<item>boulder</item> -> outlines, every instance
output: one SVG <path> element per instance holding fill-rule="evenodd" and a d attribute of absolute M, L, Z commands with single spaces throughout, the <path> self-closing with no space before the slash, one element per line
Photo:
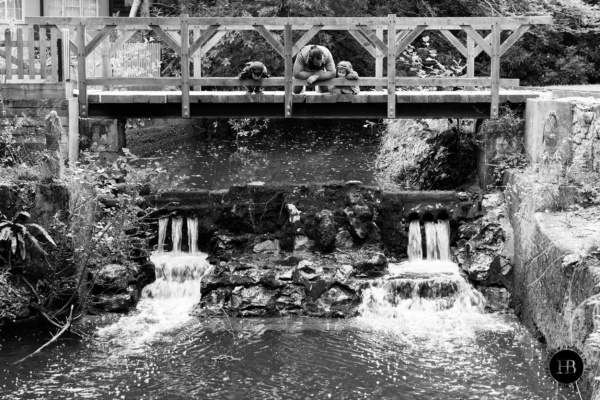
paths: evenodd
<path fill-rule="evenodd" d="M 314 241 L 313 241 L 309 239 L 305 236 L 296 236 L 294 239 L 294 252 L 297 253 L 303 253 L 310 252 L 312 249 L 314 245 Z"/>
<path fill-rule="evenodd" d="M 254 246 L 253 251 L 256 253 L 279 253 L 280 249 L 279 242 L 279 240 L 266 240 L 266 241 L 259 243 Z"/>
<path fill-rule="evenodd" d="M 137 272 L 130 267 L 118 264 L 107 264 L 93 272 L 94 292 L 98 293 L 103 292 L 120 293 L 127 291 L 129 284 L 135 281 L 135 276 Z"/>
<path fill-rule="evenodd" d="M 310 281 L 314 280 L 323 274 L 323 268 L 319 265 L 317 265 L 310 261 L 303 260 L 293 269 L 292 274 L 292 279 L 294 283 L 301 284 L 305 284 Z"/>
<path fill-rule="evenodd" d="M 318 221 L 319 221 L 317 229 L 317 238 L 316 245 L 324 251 L 328 252 L 333 250 L 335 246 L 335 241 L 337 234 L 337 229 L 333 214 L 330 210 L 323 210 L 316 215 Z"/>
<path fill-rule="evenodd" d="M 350 224 L 351 230 L 358 238 L 362 239 L 366 238 L 372 227 L 373 214 L 369 207 L 364 205 L 354 205 L 343 210 Z"/>
<path fill-rule="evenodd" d="M 135 305 L 139 297 L 139 292 L 134 286 L 128 286 L 125 293 L 109 294 L 102 294 L 95 296 L 94 303 L 95 308 L 101 309 L 105 311 L 116 312 L 126 312 L 131 307 Z"/>
<path fill-rule="evenodd" d="M 388 261 L 386 256 L 382 253 L 375 253 L 370 259 L 365 261 L 361 261 L 354 263 L 353 267 L 356 275 L 378 276 L 383 274 L 388 265 Z"/>
<path fill-rule="evenodd" d="M 341 249 L 348 249 L 353 247 L 354 243 L 352 237 L 352 236 L 348 230 L 344 229 L 343 229 L 339 231 L 338 232 L 336 236 L 335 243 L 336 248 Z"/>

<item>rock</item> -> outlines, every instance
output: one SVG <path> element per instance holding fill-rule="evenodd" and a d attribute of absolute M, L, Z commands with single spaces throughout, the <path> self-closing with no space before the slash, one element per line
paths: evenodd
<path fill-rule="evenodd" d="M 481 283 L 488 281 L 490 276 L 490 268 L 494 257 L 490 255 L 479 252 L 481 253 L 476 253 L 472 256 L 469 264 L 467 270 L 470 279 L 476 282 Z"/>
<path fill-rule="evenodd" d="M 278 279 L 282 280 L 291 281 L 292 279 L 292 277 L 293 269 L 291 269 L 281 273 L 278 275 Z"/>
<path fill-rule="evenodd" d="M 249 308 L 265 308 L 269 303 L 276 293 L 274 290 L 268 289 L 261 286 L 254 286 L 250 287 L 239 287 L 233 290 L 230 301 L 230 307 L 236 308 L 242 310 Z"/>
<path fill-rule="evenodd" d="M 287 204 L 286 203 L 285 208 L 288 213 L 289 218 L 289 222 L 293 224 L 300 221 L 300 217 L 301 213 L 296 207 L 295 205 L 291 204 Z"/>
<path fill-rule="evenodd" d="M 339 283 L 343 283 L 351 277 L 354 270 L 355 269 L 351 266 L 353 265 L 343 264 L 345 265 L 340 265 L 336 270 L 333 278 L 335 281 Z"/>
<path fill-rule="evenodd" d="M 314 282 L 307 285 L 308 294 L 307 296 L 310 301 L 315 301 L 326 291 L 332 286 L 333 282 L 323 279 L 319 279 Z"/>
<path fill-rule="evenodd" d="M 382 275 L 387 267 L 388 263 L 387 259 L 383 253 L 376 253 L 371 259 L 364 261 L 357 262 L 353 266 L 356 274 L 371 276 L 375 276 Z"/>
<path fill-rule="evenodd" d="M 513 266 L 510 262 L 503 258 L 501 260 L 501 273 L 503 276 L 507 276 L 511 274 L 513 270 Z"/>
<path fill-rule="evenodd" d="M 126 291 L 130 283 L 134 281 L 134 272 L 131 268 L 118 264 L 108 264 L 93 272 L 94 282 L 94 290 L 96 293 L 109 291 L 113 293 L 123 292 Z"/>
<path fill-rule="evenodd" d="M 258 278 L 257 280 L 255 275 L 254 277 L 238 275 L 227 272 L 223 272 L 217 276 L 211 274 L 203 278 L 201 284 L 201 295 L 203 296 L 219 288 L 228 287 L 246 286 L 250 286 L 254 285 L 258 283 Z"/>
<path fill-rule="evenodd" d="M 345 249 L 352 248 L 354 244 L 351 234 L 347 230 L 343 229 L 338 232 L 335 239 L 335 244 L 336 248 L 343 249 Z"/>
<path fill-rule="evenodd" d="M 323 269 L 320 265 L 316 265 L 312 262 L 306 260 L 302 260 L 298 265 L 292 272 L 292 280 L 296 283 L 300 284 L 304 284 L 308 281 L 311 281 L 315 279 L 319 276 L 323 274 Z"/>
<path fill-rule="evenodd" d="M 311 251 L 314 245 L 314 241 L 313 241 L 309 239 L 305 236 L 296 236 L 294 239 L 294 252 L 307 252 Z"/>
<path fill-rule="evenodd" d="M 279 253 L 279 240 L 267 240 L 254 246 L 253 251 L 256 253 Z"/>
<path fill-rule="evenodd" d="M 337 229 L 333 214 L 330 210 L 323 210 L 316 215 L 319 224 L 317 230 L 317 240 L 316 245 L 324 251 L 330 251 L 334 249 L 335 245 L 335 241 L 337 233 Z"/>
<path fill-rule="evenodd" d="M 369 232 L 372 226 L 373 213 L 368 206 L 360 205 L 354 205 L 343 210 L 350 224 L 352 232 L 361 239 L 365 238 Z"/>
<path fill-rule="evenodd" d="M 317 302 L 317 306 L 324 311 L 325 316 L 336 317 L 348 317 L 356 313 L 352 310 L 354 305 L 358 302 L 358 298 L 342 288 L 334 286 L 325 292 L 324 292 Z"/>
<path fill-rule="evenodd" d="M 567 254 L 563 259 L 562 264 L 562 268 L 574 267 L 575 266 L 580 262 L 582 258 L 581 254 Z"/>
<path fill-rule="evenodd" d="M 95 307 L 106 311 L 115 312 L 125 312 L 136 303 L 139 297 L 139 293 L 137 289 L 130 285 L 127 289 L 127 293 L 109 294 L 103 294 L 95 296 Z"/>
<path fill-rule="evenodd" d="M 305 297 L 305 291 L 303 286 L 295 285 L 288 285 L 282 290 L 280 294 L 275 301 L 277 309 L 301 308 Z"/>
<path fill-rule="evenodd" d="M 485 308 L 486 312 L 509 312 L 510 308 L 509 305 L 511 300 L 511 296 L 507 289 L 503 288 L 493 287 L 487 287 L 483 286 L 477 288 L 483 295 L 486 300 Z"/>
<path fill-rule="evenodd" d="M 267 274 L 263 275 L 260 279 L 260 283 L 264 286 L 268 288 L 274 289 L 279 288 L 285 286 L 285 283 L 278 279 L 278 274 L 274 271 L 269 271 Z M 291 270 L 290 272 L 290 281 L 291 279 Z"/>

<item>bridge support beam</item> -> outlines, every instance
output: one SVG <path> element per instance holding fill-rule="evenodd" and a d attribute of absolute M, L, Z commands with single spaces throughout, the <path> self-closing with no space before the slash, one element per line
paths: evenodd
<path fill-rule="evenodd" d="M 68 161 L 71 163 L 77 162 L 79 153 L 79 106 L 78 99 L 72 96 L 69 100 L 69 116 L 68 145 Z"/>

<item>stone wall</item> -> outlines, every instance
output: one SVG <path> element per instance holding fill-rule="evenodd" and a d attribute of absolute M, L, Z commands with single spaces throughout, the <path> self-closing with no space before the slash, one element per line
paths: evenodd
<path fill-rule="evenodd" d="M 199 221 L 199 242 L 206 245 L 202 250 L 235 255 L 253 251 L 254 246 L 266 240 L 277 240 L 277 246 L 284 252 L 293 252 L 299 249 L 328 252 L 336 248 L 379 247 L 394 257 L 407 254 L 409 215 L 414 214 L 420 219 L 429 213 L 433 219 L 438 216 L 449 219 L 454 230 L 464 221 L 476 217 L 480 210 L 479 195 L 475 193 L 444 191 L 432 192 L 383 192 L 379 188 L 362 186 L 359 182 L 331 182 L 325 184 L 303 185 L 249 185 L 234 186 L 227 190 L 179 192 L 164 193 L 146 198 L 148 203 L 160 209 L 154 216 L 154 229 L 158 230 L 157 218 L 169 215 L 176 215 L 196 217 Z M 187 243 L 186 230 L 182 243 Z"/>
<path fill-rule="evenodd" d="M 18 144 L 26 144 L 27 148 L 42 149 L 46 147 L 46 117 L 52 111 L 56 111 L 62 127 L 62 135 L 59 140 L 61 153 L 66 159 L 68 150 L 69 114 L 69 103 L 77 100 L 70 96 L 71 83 L 56 83 L 52 84 L 4 84 L 0 92 L 0 131 L 10 130 Z"/>

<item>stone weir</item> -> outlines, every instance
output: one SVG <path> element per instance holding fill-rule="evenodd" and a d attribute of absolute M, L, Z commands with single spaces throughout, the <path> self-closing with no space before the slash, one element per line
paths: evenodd
<path fill-rule="evenodd" d="M 336 250 L 355 250 L 365 247 L 376 248 L 385 252 L 388 256 L 399 257 L 407 254 L 409 222 L 416 219 L 431 220 L 438 218 L 449 219 L 452 234 L 461 222 L 478 216 L 481 208 L 479 194 L 473 193 L 448 191 L 412 192 L 388 192 L 352 181 L 305 185 L 273 185 L 251 184 L 234 186 L 226 190 L 207 190 L 167 192 L 145 198 L 148 203 L 158 208 L 152 219 L 157 232 L 159 218 L 178 216 L 198 219 L 198 242 L 201 250 L 211 253 L 225 261 L 243 254 L 268 252 L 273 253 L 292 253 L 310 251 L 328 253 Z M 184 228 L 182 242 L 184 246 L 181 250 L 186 251 L 187 236 Z M 169 251 L 173 246 L 167 238 L 164 249 Z M 166 238 L 171 236 L 167 231 Z"/>

